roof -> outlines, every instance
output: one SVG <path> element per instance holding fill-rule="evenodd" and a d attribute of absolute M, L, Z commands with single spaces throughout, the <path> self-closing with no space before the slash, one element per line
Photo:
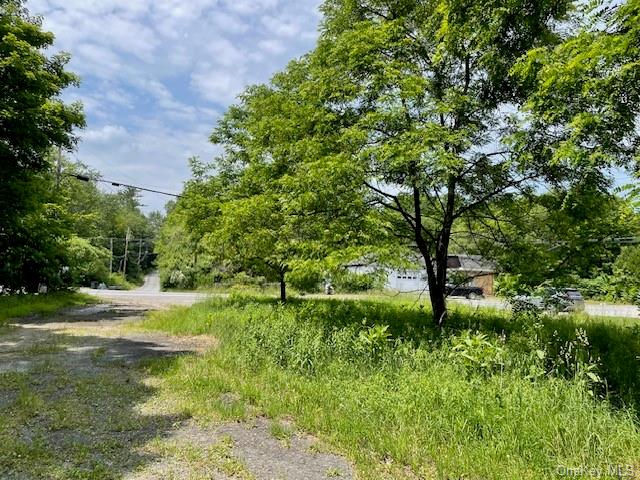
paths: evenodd
<path fill-rule="evenodd" d="M 451 270 L 478 273 L 494 273 L 496 270 L 496 266 L 491 262 L 478 255 L 449 255 L 448 260 L 448 268 Z"/>
<path fill-rule="evenodd" d="M 495 264 L 479 255 L 453 254 L 455 255 L 449 255 L 447 265 L 449 270 L 454 271 L 476 273 L 495 273 L 496 269 Z M 350 267 L 371 267 L 378 268 L 381 266 L 375 262 L 370 262 L 370 263 L 363 259 L 350 263 L 345 266 Z M 415 264 L 424 265 L 424 261 L 421 256 L 415 256 Z"/>

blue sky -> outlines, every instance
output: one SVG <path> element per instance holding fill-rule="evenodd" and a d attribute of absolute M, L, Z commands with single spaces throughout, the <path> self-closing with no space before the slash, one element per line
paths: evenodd
<path fill-rule="evenodd" d="M 216 148 L 208 143 L 208 138 L 219 117 L 247 85 L 266 81 L 292 59 L 312 49 L 317 35 L 319 0 L 27 0 L 26 5 L 30 13 L 44 16 L 44 27 L 56 35 L 55 49 L 72 53 L 70 69 L 82 77 L 82 86 L 65 94 L 65 100 L 82 100 L 89 125 L 80 134 L 82 139 L 76 152 L 71 155 L 101 172 L 105 178 L 178 193 L 189 174 L 187 159 L 194 155 L 210 160 L 216 153 Z M 146 210 L 161 209 L 168 198 L 151 194 L 142 196 Z"/>

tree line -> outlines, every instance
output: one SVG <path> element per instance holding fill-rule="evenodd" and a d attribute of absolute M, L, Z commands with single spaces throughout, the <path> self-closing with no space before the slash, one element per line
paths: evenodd
<path fill-rule="evenodd" d="M 40 18 L 31 16 L 19 0 L 0 0 L 0 293 L 36 292 L 44 286 L 51 290 L 100 282 L 125 284 L 126 279 L 134 280 L 151 265 L 153 248 L 152 240 L 162 220 L 158 214 L 144 215 L 135 190 L 106 193 L 100 190 L 91 182 L 82 182 L 69 175 L 74 174 L 94 179 L 100 176 L 80 163 L 73 163 L 63 158 L 63 153 L 74 150 L 78 140 L 77 131 L 86 125 L 82 105 L 78 103 L 67 104 L 60 99 L 63 91 L 78 84 L 79 78 L 65 69 L 70 57 L 66 54 L 47 55 L 46 49 L 53 45 L 54 34 L 43 31 Z M 146 238 L 143 258 L 142 243 L 133 243 L 130 253 L 125 257 L 123 240 L 128 233 L 131 238 Z M 110 274 L 121 271 L 120 277 Z"/>
<path fill-rule="evenodd" d="M 621 247 L 606 245 L 606 238 L 638 233 L 638 218 L 630 202 L 615 194 L 613 176 L 618 171 L 636 172 L 639 142 L 637 123 L 640 104 L 640 1 L 587 4 L 569 1 L 517 1 L 513 2 L 425 0 L 325 0 L 318 44 L 312 52 L 294 61 L 265 84 L 248 87 L 218 123 L 210 140 L 224 151 L 210 164 L 193 162 L 193 179 L 186 185 L 184 196 L 169 213 L 159 250 L 168 271 L 204 261 L 204 271 L 247 271 L 266 275 L 281 282 L 284 300 L 286 281 L 326 273 L 359 257 L 380 265 L 398 263 L 416 251 L 426 268 L 434 321 L 441 325 L 446 319 L 447 257 L 452 251 L 478 253 L 494 259 L 526 283 L 591 275 L 613 262 Z M 181 260 L 168 250 L 178 239 Z"/>
<path fill-rule="evenodd" d="M 501 283 L 534 284 L 555 279 L 588 278 L 629 270 L 615 264 L 622 249 L 607 239 L 638 234 L 635 204 L 615 193 L 614 176 L 618 172 L 636 173 L 638 151 L 640 1 L 589 4 L 564 0 L 511 2 L 427 0 L 325 0 L 319 38 L 314 50 L 294 61 L 265 84 L 248 87 L 220 119 L 210 139 L 223 152 L 210 163 L 192 160 L 193 177 L 186 185 L 183 197 L 171 206 L 157 246 L 165 284 L 192 284 L 242 272 L 279 282 L 283 301 L 288 283 L 303 285 L 344 274 L 344 266 L 353 260 L 403 267 L 417 254 L 426 270 L 435 323 L 442 324 L 447 316 L 448 254 L 464 251 L 490 257 L 515 277 Z M 45 55 L 54 38 L 15 0 L 0 1 L 1 69 L 0 150 L 1 164 L 0 225 L 1 278 L 4 288 L 35 290 L 40 283 L 61 284 L 69 263 L 69 239 L 88 241 L 104 255 L 105 246 L 89 239 L 129 238 L 121 227 L 102 225 L 87 233 L 75 216 L 87 214 L 66 198 L 54 164 L 56 150 L 72 151 L 84 121 L 81 104 L 64 104 L 59 95 L 79 80 L 66 69 L 68 55 Z M 160 220 L 143 216 L 132 191 L 95 204 L 105 219 L 117 218 L 109 209 L 116 204 L 142 225 L 135 234 L 142 237 Z M 634 261 L 633 251 L 624 252 L 627 264 Z"/>

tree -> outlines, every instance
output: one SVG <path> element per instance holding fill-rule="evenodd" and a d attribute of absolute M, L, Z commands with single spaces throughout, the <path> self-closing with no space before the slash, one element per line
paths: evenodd
<path fill-rule="evenodd" d="M 496 261 L 501 271 L 520 276 L 520 287 L 533 287 L 548 283 L 567 286 L 581 279 L 592 278 L 604 273 L 610 273 L 612 264 L 621 250 L 614 239 L 636 235 L 639 230 L 638 219 L 629 202 L 608 193 L 603 193 L 588 182 L 586 185 L 576 185 L 568 191 L 554 190 L 525 197 L 521 196 L 505 199 L 493 206 L 501 223 L 484 220 L 473 225 L 473 235 L 470 239 L 470 249 L 481 251 Z"/>
<path fill-rule="evenodd" d="M 134 189 L 128 188 L 115 193 L 107 193 L 100 190 L 94 180 L 99 178 L 100 174 L 79 162 L 75 163 L 62 159 L 62 176 L 59 186 L 56 190 L 56 201 L 61 207 L 67 218 L 70 236 L 81 238 L 90 242 L 92 246 L 102 249 L 111 250 L 113 244 L 113 266 L 115 271 L 124 269 L 125 237 L 128 233 L 132 242 L 127 252 L 126 275 L 130 280 L 138 280 L 142 273 L 152 267 L 153 255 L 153 243 L 163 220 L 162 216 L 155 211 L 146 216 L 142 211 L 138 192 Z M 77 247 L 70 259 L 71 265 L 77 256 Z M 91 181 L 84 182 L 73 175 L 79 175 Z M 57 172 L 49 172 L 54 182 Z M 71 242 L 70 246 L 78 247 L 79 243 Z M 107 259 L 106 264 L 107 270 L 111 262 Z M 102 274 L 100 280 L 105 281 Z"/>
<path fill-rule="evenodd" d="M 68 219 L 64 210 L 56 201 L 54 191 L 55 185 L 46 173 L 29 176 L 13 184 L 14 187 L 18 185 L 27 192 L 17 199 L 15 207 L 17 211 L 13 211 L 11 216 L 5 212 L 3 220 L 12 220 L 0 226 L 0 287 L 4 293 L 8 292 L 25 291 L 32 292 L 37 291 L 40 284 L 46 284 L 52 289 L 64 286 L 60 273 L 66 257 L 65 242 L 69 234 Z M 6 205 L 5 208 L 15 208 Z"/>
<path fill-rule="evenodd" d="M 637 124 L 640 107 L 640 1 L 629 0 L 625 2 L 594 2 L 586 12 L 582 27 L 577 34 L 556 46 L 538 46 L 519 61 L 514 70 L 523 83 L 532 87 L 526 106 L 530 125 L 526 132 L 530 138 L 553 152 L 552 161 L 565 162 L 570 159 L 569 168 L 593 175 L 592 165 L 612 165 L 623 168 L 636 168 L 640 143 L 640 131 Z"/>
<path fill-rule="evenodd" d="M 551 168 L 547 151 L 515 134 L 521 126 L 517 108 L 527 99 L 528 86 L 509 75 L 519 59 L 534 47 L 559 44 L 558 22 L 565 20 L 572 3 L 567 1 L 517 1 L 508 3 L 487 1 L 454 2 L 446 1 L 328 0 L 323 7 L 325 17 L 318 46 L 311 58 L 314 77 L 313 95 L 320 95 L 326 108 L 338 116 L 350 119 L 351 124 L 343 130 L 342 145 L 350 145 L 349 155 L 334 156 L 333 162 L 347 162 L 352 170 L 360 172 L 369 194 L 395 235 L 416 246 L 424 260 L 435 322 L 442 324 L 446 317 L 447 258 L 456 222 L 465 225 L 466 219 L 492 216 L 490 202 L 519 190 L 533 189 L 536 182 L 553 177 L 559 168 Z"/>
<path fill-rule="evenodd" d="M 66 260 L 69 276 L 68 281 L 73 285 L 90 285 L 92 281 L 101 282 L 108 282 L 109 273 L 108 269 L 110 253 L 106 248 L 94 246 L 89 240 L 76 236 L 72 236 L 66 243 Z"/>
<path fill-rule="evenodd" d="M 275 76 L 270 86 L 252 87 L 245 92 L 239 104 L 231 108 L 219 123 L 212 136 L 212 141 L 224 147 L 224 154 L 211 165 L 216 173 L 216 181 L 224 183 L 224 192 L 217 205 L 217 223 L 207 229 L 208 246 L 213 246 L 237 268 L 277 279 L 280 284 L 281 300 L 286 300 L 286 280 L 289 273 L 299 278 L 300 271 L 314 271 L 317 275 L 338 261 L 337 257 L 349 247 L 352 255 L 359 245 L 375 243 L 363 233 L 368 218 L 361 202 L 362 184 L 352 189 L 342 181 L 347 178 L 346 166 L 324 161 L 327 156 L 339 153 L 341 145 L 334 117 L 317 102 L 304 102 L 306 93 L 299 90 L 309 76 L 309 65 L 304 60 L 291 63 L 285 71 Z"/>
<path fill-rule="evenodd" d="M 50 166 L 52 148 L 73 149 L 76 139 L 73 129 L 85 125 L 80 104 L 67 105 L 60 100 L 60 94 L 67 88 L 78 83 L 77 77 L 64 69 L 70 58 L 65 53 L 47 57 L 43 51 L 53 44 L 53 34 L 42 31 L 40 20 L 30 16 L 19 0 L 1 0 L 0 5 L 0 114 L 0 250 L 2 257 L 0 272 L 0 286 L 12 290 L 24 288 L 35 290 L 39 283 L 58 276 L 60 239 L 63 234 L 59 227 L 60 211 L 54 207 L 51 190 L 42 187 L 47 180 L 42 176 Z"/>

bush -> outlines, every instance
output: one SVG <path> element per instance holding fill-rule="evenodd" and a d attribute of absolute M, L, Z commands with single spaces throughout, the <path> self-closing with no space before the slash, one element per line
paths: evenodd
<path fill-rule="evenodd" d="M 324 278 L 323 273 L 316 268 L 304 266 L 308 268 L 297 268 L 287 274 L 286 279 L 290 285 L 292 287 L 301 292 L 310 293 L 319 293 L 322 289 Z"/>
<path fill-rule="evenodd" d="M 370 273 L 355 273 L 346 271 L 332 275 L 332 283 L 337 292 L 354 293 L 363 292 L 371 290 L 382 289 L 384 286 L 386 279 L 386 273 L 383 271 L 378 271 Z"/>
<path fill-rule="evenodd" d="M 515 274 L 517 275 L 506 273 L 501 273 L 496 277 L 495 286 L 495 290 L 496 296 L 510 298 L 526 292 L 530 289 L 522 283 L 521 275 Z"/>
<path fill-rule="evenodd" d="M 109 274 L 107 278 L 106 285 L 110 287 L 115 287 L 119 289 L 126 290 L 130 290 L 136 287 L 130 282 L 126 279 L 119 273 L 113 273 Z"/>
<path fill-rule="evenodd" d="M 88 286 L 92 281 L 103 282 L 107 282 L 109 278 L 109 267 L 110 251 L 104 248 L 94 246 L 87 240 L 74 236 L 66 242 L 66 247 L 68 263 L 68 274 L 70 283 L 75 286 Z"/>

